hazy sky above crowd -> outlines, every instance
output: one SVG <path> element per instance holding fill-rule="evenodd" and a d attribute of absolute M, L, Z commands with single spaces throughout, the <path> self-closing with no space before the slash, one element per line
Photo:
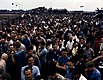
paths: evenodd
<path fill-rule="evenodd" d="M 24 10 L 28 9 L 26 10 L 34 8 L 46 6 L 44 7 L 49 8 L 51 7 L 57 9 L 55 8 L 60 9 L 64 9 L 65 8 L 69 10 L 94 10 L 92 11 L 96 10 L 97 6 L 99 8 L 101 8 L 103 4 L 103 0 L 1 0 L 0 3 L 0 9 L 10 9 L 8 10 L 17 9 L 26 9 Z M 80 7 L 80 6 L 84 6 L 85 7 Z M 14 3 L 14 5 L 11 4 Z"/>

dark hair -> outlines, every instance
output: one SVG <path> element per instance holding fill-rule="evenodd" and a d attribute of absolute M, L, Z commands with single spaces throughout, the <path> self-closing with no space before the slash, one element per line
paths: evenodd
<path fill-rule="evenodd" d="M 24 73 L 25 75 L 25 71 L 30 70 L 32 70 L 29 68 L 31 67 L 27 67 L 24 69 Z M 32 72 L 33 71 L 31 71 L 31 72 Z"/>
<path fill-rule="evenodd" d="M 81 73 L 80 69 L 76 68 L 72 71 L 72 75 L 78 75 L 76 74 L 80 75 Z"/>
<path fill-rule="evenodd" d="M 11 77 L 9 73 L 5 73 L 1 74 L 1 75 L 0 79 L 5 80 L 11 80 Z"/>
<path fill-rule="evenodd" d="M 80 55 L 80 60 L 82 58 L 86 60 L 87 58 L 87 56 L 85 55 Z"/>
<path fill-rule="evenodd" d="M 91 61 L 90 61 L 86 63 L 85 66 L 87 68 L 89 68 L 94 67 L 94 63 Z"/>
<path fill-rule="evenodd" d="M 28 46 L 27 51 L 32 50 L 33 50 L 33 45 L 29 45 L 29 48 Z"/>
<path fill-rule="evenodd" d="M 70 62 L 74 63 L 74 60 L 72 59 L 70 59 L 66 62 Z"/>
<path fill-rule="evenodd" d="M 20 48 L 21 45 L 20 42 L 16 42 L 15 45 L 16 48 Z"/>
<path fill-rule="evenodd" d="M 61 50 L 63 51 L 67 51 L 67 49 L 65 48 L 63 49 Z"/>
<path fill-rule="evenodd" d="M 30 58 L 32 58 L 30 57 L 34 58 L 32 55 L 28 55 L 26 58 L 27 63 L 29 59 Z"/>
<path fill-rule="evenodd" d="M 40 44 L 44 46 L 46 43 L 43 41 L 41 41 Z"/>

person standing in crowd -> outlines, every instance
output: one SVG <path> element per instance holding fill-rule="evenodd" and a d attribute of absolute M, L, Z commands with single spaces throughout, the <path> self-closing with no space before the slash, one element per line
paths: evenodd
<path fill-rule="evenodd" d="M 25 34 L 22 39 L 22 43 L 25 45 L 26 49 L 30 46 L 31 42 L 30 39 L 27 34 Z"/>
<path fill-rule="evenodd" d="M 84 42 L 86 42 L 84 38 L 83 37 L 79 39 L 78 50 L 78 54 L 79 56 L 83 54 L 85 49 L 86 49 L 86 43 Z"/>
<path fill-rule="evenodd" d="M 52 50 L 49 51 L 47 55 L 47 60 L 50 64 L 53 60 L 57 61 L 60 54 L 61 54 L 59 50 L 58 49 L 58 45 L 55 43 L 53 43 L 52 46 Z"/>
<path fill-rule="evenodd" d="M 79 60 L 78 60 L 76 64 L 75 62 L 75 67 L 82 72 L 80 73 L 85 76 L 85 72 L 84 74 L 85 70 L 85 65 L 88 61 L 87 56 L 85 55 L 81 55 Z"/>
<path fill-rule="evenodd" d="M 88 60 L 92 60 L 94 58 L 95 54 L 94 55 L 94 50 L 90 47 L 91 43 L 87 43 L 86 45 L 86 49 L 84 49 L 84 53 L 83 54 L 87 56 Z"/>
<path fill-rule="evenodd" d="M 65 78 L 70 79 L 68 80 L 73 80 L 73 75 L 72 75 L 75 71 L 74 72 L 75 68 L 74 64 L 72 60 L 70 60 L 65 64 L 67 65 L 66 69 L 66 73 Z"/>
<path fill-rule="evenodd" d="M 2 38 L 4 39 L 1 39 L 1 43 L 0 46 L 1 47 L 3 52 L 6 53 L 7 49 L 8 51 L 8 46 L 6 42 L 6 39 Z"/>
<path fill-rule="evenodd" d="M 48 80 L 69 80 L 65 78 L 60 74 L 56 72 L 54 74 L 48 78 Z"/>
<path fill-rule="evenodd" d="M 6 71 L 11 75 L 11 79 L 14 80 L 18 79 L 16 78 L 18 75 L 14 73 L 18 73 L 15 71 L 19 70 L 16 68 L 15 55 L 15 51 L 11 50 L 9 53 L 7 63 L 6 61 L 7 67 L 6 65 L 7 69 L 6 67 L 7 70 Z M 13 47 L 12 45 L 11 47 Z"/>
<path fill-rule="evenodd" d="M 69 40 L 66 45 L 66 48 L 69 48 L 71 50 L 73 47 L 74 41 L 73 40 L 73 36 L 69 36 Z"/>
<path fill-rule="evenodd" d="M 2 59 L 1 56 L 2 58 L 2 53 L 0 49 L 0 76 L 1 74 L 6 72 L 6 64 L 5 60 Z"/>
<path fill-rule="evenodd" d="M 39 70 L 41 68 L 41 64 L 39 58 L 36 53 L 33 49 L 33 45 L 30 45 L 27 50 L 25 56 L 26 57 L 30 55 L 34 57 L 34 65 L 39 67 Z"/>
<path fill-rule="evenodd" d="M 25 80 L 34 80 L 32 77 L 32 70 L 28 67 L 27 66 L 24 70 Z"/>
<path fill-rule="evenodd" d="M 88 61 L 90 62 L 87 62 L 85 66 L 86 66 L 85 72 L 86 74 L 87 80 L 101 80 L 101 75 L 100 71 L 96 69 L 93 62 L 92 61 Z"/>
<path fill-rule="evenodd" d="M 10 74 L 6 72 L 0 75 L 0 80 L 12 80 Z"/>
<path fill-rule="evenodd" d="M 45 42 L 43 41 L 41 41 L 38 47 L 37 55 L 38 55 L 41 65 L 41 70 L 40 68 L 41 75 L 43 78 L 44 79 L 45 79 L 47 74 L 46 71 L 46 67 L 47 69 L 46 65 L 47 61 L 46 59 L 48 51 L 45 46 Z"/>
<path fill-rule="evenodd" d="M 57 62 L 56 67 L 57 67 L 60 74 L 64 76 L 65 76 L 66 72 L 65 67 L 66 69 L 66 64 L 70 58 L 70 57 L 67 56 L 67 49 L 62 49 L 61 56 L 59 56 Z"/>
<path fill-rule="evenodd" d="M 32 72 L 32 78 L 36 78 L 40 77 L 40 71 L 38 67 L 33 65 L 34 63 L 34 57 L 30 55 L 31 56 L 27 56 L 26 60 L 27 60 L 28 65 L 25 66 L 21 68 L 21 80 L 26 80 L 25 77 L 25 73 L 24 75 L 25 69 L 25 68 L 29 67 Z"/>
<path fill-rule="evenodd" d="M 47 55 L 47 65 L 48 69 L 47 67 L 48 71 L 48 76 L 52 74 L 56 69 L 55 66 L 56 68 L 56 63 L 58 59 L 60 52 L 57 48 L 57 44 L 53 43 L 55 44 L 52 44 L 52 50 L 49 51 Z"/>
<path fill-rule="evenodd" d="M 16 72 L 18 75 L 17 79 L 20 79 L 20 76 L 21 74 L 20 74 L 21 68 L 26 65 L 26 61 L 25 61 L 25 51 L 26 49 L 25 49 L 25 46 L 19 41 L 18 40 L 14 43 L 14 47 L 15 47 L 15 64 L 16 64 Z M 25 50 L 24 50 L 25 49 Z"/>
<path fill-rule="evenodd" d="M 102 76 L 103 76 L 103 51 L 102 49 L 100 52 L 100 55 L 93 59 L 92 61 L 95 65 L 96 68 L 100 71 L 101 75 Z M 100 78 L 102 78 L 101 80 L 103 79 L 103 78 L 103 77 Z"/>
<path fill-rule="evenodd" d="M 89 80 L 87 79 L 81 74 L 80 69 L 79 71 L 77 67 L 77 70 L 75 67 L 74 72 L 72 72 L 73 78 L 73 80 Z M 95 80 L 94 78 L 93 80 Z M 71 80 L 71 79 L 70 78 L 70 80 Z"/>

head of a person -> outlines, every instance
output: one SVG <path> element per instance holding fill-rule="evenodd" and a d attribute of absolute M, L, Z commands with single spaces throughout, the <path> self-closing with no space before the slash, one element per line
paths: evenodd
<path fill-rule="evenodd" d="M 79 69 L 77 68 L 76 67 L 72 73 L 73 79 L 76 80 L 80 78 L 81 73 Z"/>
<path fill-rule="evenodd" d="M 72 41 L 73 39 L 73 37 L 71 36 L 69 36 L 69 40 Z"/>
<path fill-rule="evenodd" d="M 16 49 L 20 48 L 21 44 L 19 41 L 16 41 L 14 44 L 14 45 Z"/>
<path fill-rule="evenodd" d="M 86 63 L 85 66 L 88 71 L 93 71 L 95 67 L 93 62 L 91 61 L 90 61 Z"/>
<path fill-rule="evenodd" d="M 62 52 L 61 53 L 63 57 L 66 57 L 67 55 L 67 51 L 68 53 L 67 49 L 62 49 Z"/>
<path fill-rule="evenodd" d="M 79 40 L 80 44 L 84 44 L 85 43 L 85 39 L 83 38 L 84 37 L 80 38 L 80 42 Z"/>
<path fill-rule="evenodd" d="M 24 39 L 27 39 L 28 37 L 28 35 L 26 33 L 24 36 Z"/>
<path fill-rule="evenodd" d="M 8 54 L 4 53 L 3 53 L 1 58 L 6 61 L 8 60 Z"/>
<path fill-rule="evenodd" d="M 11 41 L 9 40 L 11 39 L 8 35 L 7 40 L 7 41 Z"/>
<path fill-rule="evenodd" d="M 86 45 L 87 50 L 89 48 L 90 48 L 91 43 L 88 42 Z"/>
<path fill-rule="evenodd" d="M 62 41 L 60 39 L 58 44 L 61 48 L 62 44 Z"/>
<path fill-rule="evenodd" d="M 43 41 L 41 41 L 39 45 L 42 49 L 44 47 L 46 43 Z"/>
<path fill-rule="evenodd" d="M 27 54 L 29 55 L 33 55 L 34 51 L 33 53 L 33 46 L 31 44 L 27 49 Z"/>
<path fill-rule="evenodd" d="M 9 47 L 10 51 L 14 51 L 15 50 L 14 45 L 10 45 Z"/>
<path fill-rule="evenodd" d="M 32 80 L 32 70 L 28 67 L 27 66 L 24 70 L 25 80 Z"/>
<path fill-rule="evenodd" d="M 5 72 L 6 73 L 1 74 L 0 79 L 1 80 L 12 80 L 10 74 Z"/>
<path fill-rule="evenodd" d="M 72 60 L 68 60 L 68 62 L 66 63 L 69 69 L 73 69 L 74 65 L 73 61 Z"/>
<path fill-rule="evenodd" d="M 57 44 L 53 44 L 53 47 L 52 47 L 54 51 L 57 51 Z"/>
<path fill-rule="evenodd" d="M 4 44 L 6 43 L 6 40 L 5 39 L 1 39 L 1 43 Z"/>
<path fill-rule="evenodd" d="M 87 56 L 85 55 L 80 55 L 80 62 L 85 62 L 87 60 Z"/>
<path fill-rule="evenodd" d="M 29 67 L 32 67 L 34 63 L 34 57 L 32 55 L 28 55 L 26 58 L 27 62 Z"/>
<path fill-rule="evenodd" d="M 74 43 L 73 46 L 74 48 L 78 47 L 78 43 Z"/>

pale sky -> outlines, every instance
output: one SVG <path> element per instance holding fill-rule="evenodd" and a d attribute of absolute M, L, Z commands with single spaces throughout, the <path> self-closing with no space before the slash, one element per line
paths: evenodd
<path fill-rule="evenodd" d="M 62 9 L 66 8 L 68 10 L 94 10 L 92 11 L 96 10 L 97 6 L 99 8 L 103 7 L 103 0 L 1 0 L 0 3 L 0 9 L 10 9 L 8 10 L 17 9 L 22 9 L 26 10 L 35 8 L 40 7 L 46 6 L 44 7 L 49 8 L 51 7 L 57 9 Z M 80 7 L 80 6 L 85 6 L 81 8 Z M 14 5 L 11 4 L 14 3 Z"/>

